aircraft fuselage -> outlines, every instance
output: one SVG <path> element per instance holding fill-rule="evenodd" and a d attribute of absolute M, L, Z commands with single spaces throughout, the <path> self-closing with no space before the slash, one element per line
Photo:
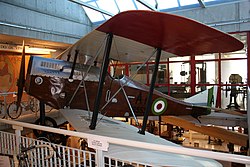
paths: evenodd
<path fill-rule="evenodd" d="M 57 109 L 67 108 L 76 109 L 81 109 L 93 111 L 95 99 L 97 94 L 98 82 L 97 66 L 90 69 L 86 75 L 84 81 L 80 85 L 81 79 L 85 73 L 80 71 L 86 70 L 87 67 L 79 65 L 74 74 L 73 79 L 68 79 L 71 68 L 69 62 L 38 57 L 32 57 L 30 60 L 28 70 L 26 77 L 25 89 L 28 94 L 31 95 Z M 106 116 L 117 117 L 132 116 L 131 108 L 136 116 L 143 116 L 144 114 L 149 88 L 143 84 L 134 81 L 125 76 L 118 79 L 109 76 L 106 76 L 101 99 L 100 112 Z M 153 94 L 150 116 L 169 115 L 191 115 L 196 116 L 208 114 L 206 109 L 191 105 L 191 104 L 180 101 L 155 90 Z M 112 99 L 112 97 L 119 89 L 119 92 Z M 109 103 L 105 105 L 108 101 Z"/>

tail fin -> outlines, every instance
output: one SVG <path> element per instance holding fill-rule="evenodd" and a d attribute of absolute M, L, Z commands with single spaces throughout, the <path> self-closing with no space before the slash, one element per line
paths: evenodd
<path fill-rule="evenodd" d="M 195 105 L 211 107 L 216 107 L 217 94 L 218 88 L 217 86 L 214 86 L 204 91 L 199 93 L 184 100 L 186 102 L 191 103 Z M 211 112 L 210 108 L 209 110 L 208 108 L 208 112 Z"/>
<path fill-rule="evenodd" d="M 207 106 L 210 107 L 211 107 L 215 108 L 216 106 L 217 96 L 218 88 L 219 87 L 215 86 L 209 89 L 208 90 Z"/>

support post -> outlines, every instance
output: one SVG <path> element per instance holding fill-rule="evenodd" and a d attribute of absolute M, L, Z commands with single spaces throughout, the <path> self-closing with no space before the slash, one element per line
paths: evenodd
<path fill-rule="evenodd" d="M 98 149 L 96 151 L 96 165 L 102 167 L 100 166 L 105 166 L 104 163 L 103 151 Z"/>
<path fill-rule="evenodd" d="M 13 125 L 12 124 L 12 128 L 15 130 L 16 142 L 16 147 L 13 147 L 17 149 L 14 151 L 14 166 L 17 167 L 19 166 L 19 162 L 17 158 L 17 156 L 20 152 L 19 147 L 20 149 L 21 137 L 21 132 L 23 129 L 24 128 L 19 126 Z"/>
<path fill-rule="evenodd" d="M 190 139 L 189 144 L 193 145 L 191 144 L 193 144 L 193 140 L 192 135 L 193 137 L 192 133 L 193 134 L 192 130 L 189 130 L 189 141 Z"/>
<path fill-rule="evenodd" d="M 1 96 L 5 97 L 4 98 L 4 115 L 7 116 L 7 107 L 8 109 L 7 104 L 7 96 L 9 95 L 5 94 Z"/>
<path fill-rule="evenodd" d="M 159 126 L 158 125 L 159 136 L 161 136 L 161 132 L 162 134 L 161 129 L 161 116 L 158 116 L 159 120 L 158 124 Z"/>
<path fill-rule="evenodd" d="M 221 90 L 222 88 L 221 83 L 222 85 L 221 78 L 221 53 L 219 53 L 218 56 L 218 75 L 217 73 L 218 79 L 218 84 L 217 99 L 216 106 L 215 107 L 221 108 Z"/>
<path fill-rule="evenodd" d="M 144 113 L 143 124 L 141 130 L 140 129 L 138 133 L 143 134 L 145 134 L 146 127 L 148 118 L 149 112 L 151 108 L 152 98 L 155 85 L 156 78 L 157 76 L 158 68 L 160 60 L 161 54 L 161 49 L 159 48 L 157 48 L 157 51 L 155 60 L 155 64 L 153 73 L 152 77 L 151 82 L 149 93 L 147 99 L 146 108 Z"/>
<path fill-rule="evenodd" d="M 73 79 L 74 72 L 77 59 L 77 58 L 79 51 L 77 50 L 75 50 L 75 54 L 73 63 L 71 71 L 69 78 L 69 79 Z"/>
<path fill-rule="evenodd" d="M 109 56 L 112 44 L 113 34 L 111 33 L 109 33 L 107 39 L 104 54 L 102 66 L 99 82 L 96 98 L 95 100 L 93 113 L 91 123 L 89 127 L 92 130 L 94 130 L 96 126 L 97 119 L 100 106 L 100 104 L 102 93 L 103 87 L 107 72 L 109 63 Z"/>
<path fill-rule="evenodd" d="M 248 124 L 248 128 L 247 129 L 249 135 L 250 133 L 250 88 L 248 84 L 247 95 L 247 116 Z M 248 141 L 248 145 L 250 146 L 250 136 L 248 135 L 249 140 Z M 250 148 L 249 146 L 248 149 L 248 157 L 250 154 Z"/>
<path fill-rule="evenodd" d="M 249 52 L 250 48 L 250 31 L 248 32 L 247 33 L 247 46 L 246 46 L 248 51 L 247 51 L 246 55 L 247 53 L 246 57 L 247 55 L 247 85 L 250 86 L 250 50 Z"/>
<path fill-rule="evenodd" d="M 71 56 L 70 52 L 67 57 L 67 61 L 69 61 L 71 57 Z"/>
<path fill-rule="evenodd" d="M 40 105 L 39 103 L 40 109 L 40 125 L 45 125 L 45 106 L 44 102 L 40 101 L 39 100 Z"/>
<path fill-rule="evenodd" d="M 196 80 L 196 67 L 195 56 L 191 55 L 190 58 L 190 67 L 191 75 L 190 73 L 191 77 L 191 84 L 190 82 L 191 86 L 190 84 L 191 88 L 191 95 L 194 95 L 196 91 L 195 92 Z"/>

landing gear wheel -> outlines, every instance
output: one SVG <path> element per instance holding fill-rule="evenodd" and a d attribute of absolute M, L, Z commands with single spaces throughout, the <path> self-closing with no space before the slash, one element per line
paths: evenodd
<path fill-rule="evenodd" d="M 44 137 L 48 139 L 52 142 L 58 144 L 62 143 L 64 139 L 64 135 L 62 135 L 54 133 L 38 130 L 35 130 L 35 128 L 33 131 L 34 135 L 38 138 Z M 45 117 L 45 125 L 43 126 L 55 127 L 53 128 L 58 128 L 56 121 L 53 118 L 49 117 Z M 35 124 L 40 125 L 41 121 L 41 119 L 40 118 L 35 121 Z"/>
<path fill-rule="evenodd" d="M 53 127 L 57 128 L 58 127 L 56 122 L 53 118 L 49 117 L 45 117 L 45 125 L 43 126 Z M 36 137 L 40 137 L 45 135 L 44 134 L 50 133 L 48 132 L 37 130 L 34 129 L 33 132 Z M 41 122 L 41 118 L 40 118 L 36 120 L 35 123 L 37 125 L 42 125 L 40 124 Z"/>

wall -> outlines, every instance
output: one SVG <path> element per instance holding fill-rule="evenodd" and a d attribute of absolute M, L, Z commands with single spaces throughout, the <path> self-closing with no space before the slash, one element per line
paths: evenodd
<path fill-rule="evenodd" d="M 17 36 L 26 37 L 57 42 L 69 43 L 73 43 L 87 33 L 92 30 L 92 24 L 86 15 L 82 7 L 76 4 L 66 0 L 0 0 L 0 34 L 7 34 Z"/>
<path fill-rule="evenodd" d="M 170 12 L 172 13 L 180 15 L 199 21 L 203 23 L 221 30 L 227 32 L 235 32 L 250 31 L 250 0 L 243 0 L 239 1 L 235 0 L 235 2 L 228 3 L 224 4 L 210 6 L 206 6 L 206 8 L 204 8 L 198 7 L 200 8 L 181 10 L 183 11 Z"/>
<path fill-rule="evenodd" d="M 12 52 L 1 52 L 0 50 L 0 95 L 1 93 L 12 92 L 17 92 L 17 80 L 18 80 L 21 63 L 21 54 Z M 26 55 L 25 62 L 25 70 L 26 72 L 28 67 L 28 63 L 30 56 L 28 55 Z M 14 98 L 12 95 L 8 95 L 7 97 L 7 101 L 8 103 L 12 102 Z M 46 57 L 52 57 L 49 55 L 41 55 L 39 56 Z M 0 96 L 0 100 L 3 100 L 3 96 Z M 26 95 L 24 95 L 24 99 L 26 99 Z"/>

